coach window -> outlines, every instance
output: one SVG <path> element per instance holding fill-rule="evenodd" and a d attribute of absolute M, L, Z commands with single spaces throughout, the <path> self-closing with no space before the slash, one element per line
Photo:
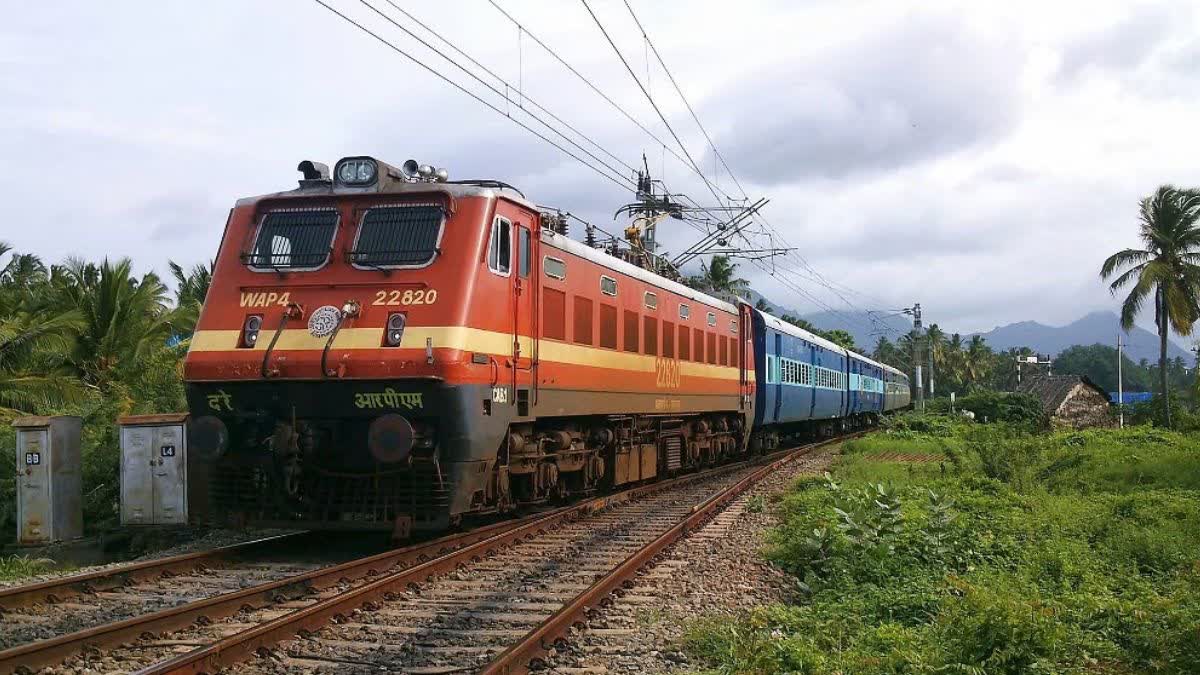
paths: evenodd
<path fill-rule="evenodd" d="M 510 275 L 512 253 L 511 240 L 512 225 L 510 221 L 498 215 L 494 220 L 491 236 L 488 258 L 489 269 L 497 274 L 505 276 Z"/>
<path fill-rule="evenodd" d="M 564 280 L 566 269 L 564 261 L 546 255 L 543 260 L 543 268 L 545 275 L 553 279 Z"/>
<path fill-rule="evenodd" d="M 648 291 L 644 293 L 644 303 L 646 308 L 652 310 L 656 310 L 658 305 L 658 299 L 655 293 Z"/>
<path fill-rule="evenodd" d="M 687 320 L 690 316 L 690 310 L 689 306 L 684 304 L 679 304 L 679 318 L 682 320 Z"/>
<path fill-rule="evenodd" d="M 606 276 L 601 276 L 600 281 L 600 288 L 603 294 L 611 296 L 617 296 L 617 283 L 616 279 Z"/>
<path fill-rule="evenodd" d="M 528 278 L 530 274 L 531 262 L 531 245 L 530 232 L 526 227 L 518 226 L 518 242 L 519 258 L 518 262 L 519 270 L 519 275 L 523 278 Z"/>

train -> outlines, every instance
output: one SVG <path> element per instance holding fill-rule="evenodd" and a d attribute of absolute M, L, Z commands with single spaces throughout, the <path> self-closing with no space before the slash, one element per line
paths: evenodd
<path fill-rule="evenodd" d="M 224 522 L 390 530 L 395 538 L 452 529 L 467 520 L 579 498 L 764 452 L 792 441 L 872 425 L 880 415 L 909 406 L 909 384 L 905 374 L 755 309 L 741 298 L 715 298 L 647 268 L 630 255 L 573 240 L 562 215 L 539 207 L 513 186 L 497 180 L 450 180 L 446 171 L 411 161 L 397 167 L 365 155 L 336 161 L 332 172 L 321 162 L 301 161 L 298 188 L 238 200 L 228 214 L 209 288 L 184 363 L 190 447 L 209 468 L 210 506 Z"/>

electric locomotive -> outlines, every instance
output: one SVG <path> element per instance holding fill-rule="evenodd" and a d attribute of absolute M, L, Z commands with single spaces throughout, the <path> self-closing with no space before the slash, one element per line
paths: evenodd
<path fill-rule="evenodd" d="M 308 527 L 391 528 L 397 536 L 452 527 L 464 518 L 574 497 L 720 462 L 748 452 L 756 389 L 752 307 L 711 297 L 567 237 L 563 218 L 542 210 L 506 183 L 489 180 L 450 181 L 446 172 L 409 161 L 399 168 L 370 157 L 347 157 L 332 170 L 316 162 L 301 162 L 302 179 L 295 190 L 242 199 L 229 212 L 210 287 L 185 363 L 192 447 L 212 464 L 212 505 L 239 522 L 303 524 Z"/>

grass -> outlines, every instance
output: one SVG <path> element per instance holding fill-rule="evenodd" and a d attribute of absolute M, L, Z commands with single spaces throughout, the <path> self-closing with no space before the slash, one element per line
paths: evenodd
<path fill-rule="evenodd" d="M 10 556 L 0 556 L 0 581 L 13 581 L 48 572 L 53 569 L 54 561 L 45 559 L 16 555 Z"/>
<path fill-rule="evenodd" d="M 1035 435 L 1008 426 L 956 424 L 929 433 L 903 429 L 851 441 L 829 477 L 799 481 L 779 504 L 785 521 L 772 535 L 766 556 L 795 576 L 798 600 L 792 604 L 753 608 L 739 621 L 701 621 L 690 627 L 686 640 L 690 653 L 717 673 L 1200 673 L 1200 440 L 1150 429 L 1108 430 Z M 945 462 L 883 462 L 871 458 L 885 452 L 944 455 Z"/>

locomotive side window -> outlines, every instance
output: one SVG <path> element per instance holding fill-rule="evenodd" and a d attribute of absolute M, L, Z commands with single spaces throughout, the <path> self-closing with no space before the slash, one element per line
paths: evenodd
<path fill-rule="evenodd" d="M 599 346 L 604 348 L 617 349 L 617 310 L 615 306 L 601 303 L 600 308 L 600 317 Z"/>
<path fill-rule="evenodd" d="M 376 207 L 368 209 L 362 217 L 353 247 L 347 254 L 350 262 L 357 267 L 374 268 L 423 267 L 432 263 L 438 253 L 438 248 L 445 220 L 445 212 L 441 206 L 434 204 L 408 204 Z"/>
<path fill-rule="evenodd" d="M 543 292 L 543 337 L 566 341 L 565 320 L 565 293 L 556 289 L 546 288 Z"/>
<path fill-rule="evenodd" d="M 717 319 L 715 313 L 709 312 L 706 318 L 708 326 L 717 326 Z"/>
<path fill-rule="evenodd" d="M 524 227 L 518 227 L 518 249 L 519 261 L 518 259 L 519 275 L 523 278 L 529 278 L 531 267 L 531 244 L 530 231 Z"/>
<path fill-rule="evenodd" d="M 574 299 L 574 342 L 580 344 L 591 345 L 593 342 L 592 336 L 593 330 L 593 305 L 592 300 L 584 297 L 576 296 Z"/>
<path fill-rule="evenodd" d="M 544 272 L 548 277 L 564 281 L 566 270 L 565 262 L 559 259 L 547 256 L 543 260 L 543 268 Z"/>
<path fill-rule="evenodd" d="M 690 310 L 689 306 L 684 304 L 679 304 L 679 318 L 682 320 L 687 320 L 690 315 Z"/>
<path fill-rule="evenodd" d="M 511 238 L 512 223 L 505 218 L 498 216 L 494 220 L 491 234 L 488 258 L 489 269 L 498 274 L 505 276 L 510 274 L 512 253 Z"/>
<path fill-rule="evenodd" d="M 614 278 L 606 276 L 601 276 L 600 283 L 601 292 L 606 295 L 613 296 L 617 296 L 617 282 Z"/>
<path fill-rule="evenodd" d="M 634 353 L 639 352 L 639 316 L 636 312 L 625 310 L 623 315 L 624 327 L 624 351 Z"/>
<path fill-rule="evenodd" d="M 310 210 L 285 210 L 268 212 L 263 216 L 252 251 L 242 256 L 249 267 L 257 271 L 269 271 L 281 269 L 303 270 L 320 268 L 328 261 L 339 218 L 338 212 L 333 209 L 314 209 Z"/>
<path fill-rule="evenodd" d="M 658 305 L 658 299 L 655 293 L 648 291 L 644 293 L 644 303 L 647 309 L 656 310 Z"/>
<path fill-rule="evenodd" d="M 648 355 L 657 355 L 658 351 L 658 344 L 657 321 L 654 317 L 647 316 L 643 318 L 643 324 L 645 344 L 645 348 L 644 353 Z"/>

